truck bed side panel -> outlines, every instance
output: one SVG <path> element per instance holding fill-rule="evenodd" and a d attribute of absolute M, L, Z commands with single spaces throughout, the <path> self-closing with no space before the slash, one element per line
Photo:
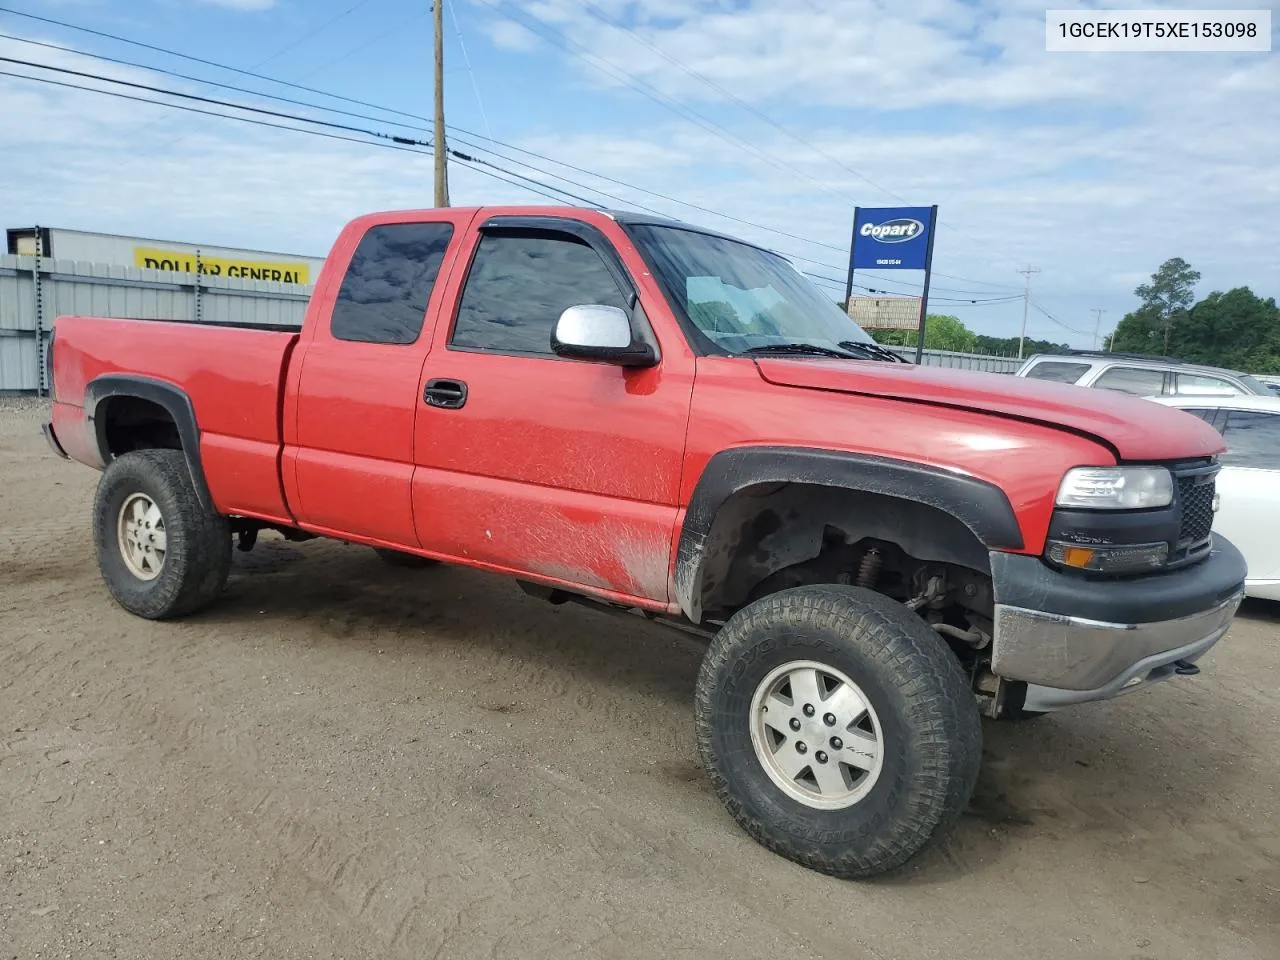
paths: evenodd
<path fill-rule="evenodd" d="M 55 426 L 62 432 L 57 420 L 83 416 L 70 405 L 82 403 L 88 383 L 105 374 L 134 375 L 168 383 L 184 391 L 192 402 L 200 435 L 201 460 L 214 504 L 220 513 L 245 515 L 290 522 L 279 479 L 281 385 L 289 355 L 299 336 L 295 333 L 176 322 L 126 320 L 84 317 L 62 317 L 57 320 L 54 354 L 56 388 L 60 402 L 55 409 Z M 69 434 L 77 429 L 68 423 Z"/>

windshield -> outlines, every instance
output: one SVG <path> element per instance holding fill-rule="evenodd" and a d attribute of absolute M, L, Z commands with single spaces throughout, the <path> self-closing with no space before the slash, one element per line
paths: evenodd
<path fill-rule="evenodd" d="M 847 350 L 850 343 L 873 343 L 872 339 L 829 298 L 808 281 L 784 258 L 744 243 L 675 227 L 633 224 L 627 229 L 663 286 L 674 310 L 709 343 L 725 353 L 738 354 L 773 346 L 803 344 L 835 351 Z"/>

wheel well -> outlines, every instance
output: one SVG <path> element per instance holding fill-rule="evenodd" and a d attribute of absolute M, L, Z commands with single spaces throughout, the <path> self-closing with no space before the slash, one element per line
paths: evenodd
<path fill-rule="evenodd" d="M 816 484 L 787 482 L 753 485 L 738 491 L 721 504 L 701 550 L 701 568 L 694 582 L 694 598 L 703 616 L 717 619 L 766 594 L 809 583 L 860 583 L 904 601 L 925 593 L 930 577 L 941 574 L 949 592 L 945 602 L 989 620 L 991 609 L 989 550 L 965 524 L 944 510 L 904 498 Z M 941 609 L 945 600 L 934 597 L 930 602 L 935 609 Z"/>
<path fill-rule="evenodd" d="M 104 453 L 115 458 L 131 451 L 145 449 L 183 449 L 180 431 L 172 414 L 163 406 L 153 401 L 131 396 L 110 396 L 98 406 L 95 417 L 100 420 L 105 446 Z"/>

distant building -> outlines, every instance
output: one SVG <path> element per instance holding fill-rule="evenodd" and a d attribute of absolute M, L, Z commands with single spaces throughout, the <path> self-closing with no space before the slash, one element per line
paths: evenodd
<path fill-rule="evenodd" d="M 876 297 L 852 297 L 848 304 L 848 315 L 864 329 L 903 329 L 914 330 L 918 328 L 919 322 L 920 297 L 878 296 Z"/>
<path fill-rule="evenodd" d="M 42 227 L 10 228 L 7 232 L 7 253 L 30 256 L 38 253 L 45 258 L 188 273 L 200 272 L 211 275 L 305 285 L 314 284 L 324 258 L 255 250 L 242 249 Z"/>

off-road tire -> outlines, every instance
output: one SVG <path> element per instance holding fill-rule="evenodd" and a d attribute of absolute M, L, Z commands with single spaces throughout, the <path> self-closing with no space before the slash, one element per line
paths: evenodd
<path fill-rule="evenodd" d="M 125 453 L 107 466 L 98 484 L 94 508 L 94 538 L 101 574 L 112 597 L 125 609 L 140 617 L 157 620 L 179 618 L 207 606 L 222 592 L 228 578 L 231 561 L 231 536 L 227 520 L 202 504 L 195 489 L 184 453 L 168 449 L 150 449 Z M 117 535 L 121 508 L 127 499 L 140 492 L 152 500 L 163 516 L 168 548 L 156 579 L 144 581 L 132 573 L 124 560 Z"/>
<path fill-rule="evenodd" d="M 701 666 L 696 686 L 695 718 L 698 750 L 718 796 L 741 826 L 764 847 L 811 869 L 842 878 L 865 878 L 898 868 L 941 835 L 957 820 L 974 791 L 981 759 L 981 725 L 974 694 L 955 656 L 922 619 L 897 602 L 864 588 L 834 585 L 797 587 L 762 598 L 734 614 L 714 638 Z M 769 777 L 752 744 L 749 716 L 754 692 L 770 671 L 792 661 L 817 661 L 841 671 L 858 685 L 877 714 L 883 731 L 882 766 L 871 790 L 853 805 L 835 810 L 815 809 L 789 796 Z"/>
<path fill-rule="evenodd" d="M 440 561 L 414 554 L 387 548 L 374 547 L 374 549 L 378 556 L 388 565 L 407 568 L 425 568 L 439 565 Z"/>

